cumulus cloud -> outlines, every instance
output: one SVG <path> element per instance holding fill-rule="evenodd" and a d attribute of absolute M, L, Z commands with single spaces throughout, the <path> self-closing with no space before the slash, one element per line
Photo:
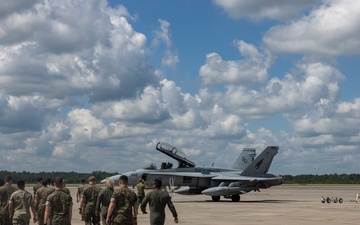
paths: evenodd
<path fill-rule="evenodd" d="M 54 170 L 54 164 L 61 164 L 65 170 L 83 171 L 100 170 L 124 172 L 152 162 L 159 164 L 163 159 L 154 149 L 158 141 L 167 142 L 185 151 L 197 165 L 208 165 L 213 162 L 218 166 L 230 166 L 244 147 L 254 147 L 260 152 L 268 145 L 280 145 L 280 150 L 273 168 L 277 171 L 305 172 L 320 167 L 319 172 L 326 172 L 330 165 L 346 165 L 346 167 L 338 167 L 335 172 L 351 171 L 356 163 L 352 158 L 360 155 L 356 151 L 360 142 L 359 117 L 360 99 L 349 100 L 341 99 L 340 84 L 346 77 L 334 64 L 326 63 L 319 57 L 305 57 L 290 68 L 284 68 L 285 74 L 272 74 L 277 52 L 290 53 L 311 52 L 307 50 L 282 50 L 267 40 L 287 42 L 285 35 L 277 36 L 283 30 L 308 19 L 316 30 L 321 30 L 316 22 L 331 9 L 341 18 L 340 12 L 333 8 L 336 4 L 346 13 L 348 9 L 339 2 L 329 0 L 298 20 L 274 27 L 267 32 L 264 41 L 269 50 L 237 39 L 233 42 L 240 55 L 231 60 L 224 59 L 228 56 L 209 50 L 205 63 L 198 64 L 202 87 L 188 92 L 166 76 L 165 72 L 148 64 L 146 59 L 153 49 L 161 53 L 162 67 L 178 65 L 179 59 L 171 38 L 170 22 L 160 19 L 156 21 L 155 38 L 147 45 L 148 37 L 134 29 L 131 24 L 132 17 L 124 6 L 110 8 L 105 0 L 52 1 L 28 1 L 26 5 L 16 1 L 0 4 L 0 101 L 0 157 L 2 168 L 10 170 L 29 170 L 33 171 Z M 265 18 L 277 19 L 292 18 L 302 8 L 315 1 L 292 1 L 293 7 L 286 1 L 267 2 L 260 6 L 260 1 L 247 2 L 215 1 L 230 13 L 230 6 L 242 13 L 241 17 L 257 20 Z M 314 35 L 313 38 L 320 49 L 324 40 Z M 330 33 L 341 36 L 334 29 L 325 36 L 332 41 Z M 346 36 L 349 44 L 357 29 Z M 293 39 L 295 48 L 300 39 L 295 35 Z M 236 11 L 231 11 L 233 18 L 240 18 Z M 344 49 L 335 54 L 345 54 L 349 52 Z M 326 52 L 315 50 L 319 54 L 330 55 Z M 306 25 L 305 34 L 311 25 Z M 350 19 L 349 27 L 355 23 Z M 357 44 L 354 40 L 354 50 Z"/>
<path fill-rule="evenodd" d="M 179 62 L 179 58 L 176 49 L 174 51 L 172 45 L 171 34 L 169 30 L 170 24 L 168 21 L 161 19 L 158 20 L 160 27 L 156 30 L 155 31 L 155 37 L 152 41 L 152 44 L 154 48 L 159 48 L 161 44 L 165 44 L 165 53 L 162 58 L 162 65 L 170 66 L 174 66 L 175 65 Z"/>
<path fill-rule="evenodd" d="M 262 53 L 253 45 L 247 43 L 241 40 L 237 41 L 234 41 L 240 53 L 245 59 L 236 61 L 224 61 L 218 53 L 211 53 L 206 56 L 206 64 L 200 67 L 199 74 L 202 78 L 204 85 L 224 84 L 238 84 L 257 83 L 265 81 L 267 77 L 267 71 L 271 65 L 271 56 L 267 53 Z"/>
<path fill-rule="evenodd" d="M 204 101 L 214 99 L 219 102 L 218 104 L 228 113 L 259 119 L 267 117 L 278 112 L 291 112 L 297 111 L 301 113 L 318 104 L 334 103 L 337 99 L 339 92 L 339 84 L 344 78 L 340 71 L 328 64 L 319 62 L 317 63 L 300 63 L 294 71 L 298 71 L 294 74 L 289 73 L 282 79 L 275 77 L 269 80 L 265 86 L 260 91 L 248 88 L 244 85 L 234 85 L 236 84 L 226 85 L 224 93 L 216 92 L 211 92 L 206 89 L 200 92 L 200 96 L 204 97 Z M 211 96 L 209 99 L 204 96 Z"/>
<path fill-rule="evenodd" d="M 299 19 L 287 24 L 274 26 L 266 33 L 263 39 L 264 42 L 272 51 L 288 53 L 294 53 L 317 54 L 332 56 L 359 54 L 358 50 L 360 47 L 360 40 L 358 39 L 360 32 L 358 25 L 360 21 L 360 17 L 358 12 L 360 9 L 360 2 L 351 0 L 340 1 L 332 0 L 326 0 L 317 8 L 315 8 L 308 14 Z"/>
<path fill-rule="evenodd" d="M 265 0 L 254 0 L 250 1 L 244 0 L 213 0 L 214 4 L 224 9 L 225 12 L 229 14 L 229 16 L 236 19 L 243 18 L 249 18 L 253 20 L 260 20 L 268 18 L 274 20 L 285 20 L 294 18 L 302 13 L 303 10 L 312 6 L 315 3 L 320 1 L 318 0 L 292 0 L 294 1 L 280 0 L 267 1 Z"/>
<path fill-rule="evenodd" d="M 146 86 L 155 82 L 157 77 L 144 60 L 146 38 L 143 34 L 136 32 L 128 22 L 126 17 L 127 13 L 122 6 L 112 10 L 108 8 L 106 1 L 81 1 L 47 1 L 37 3 L 30 9 L 11 14 L 0 22 L 0 58 L 4 59 L 0 66 L 0 87 L 13 95 L 22 95 L 32 93 L 37 93 L 41 95 L 51 95 L 57 98 L 63 98 L 70 95 L 86 96 L 93 101 L 135 97 Z"/>

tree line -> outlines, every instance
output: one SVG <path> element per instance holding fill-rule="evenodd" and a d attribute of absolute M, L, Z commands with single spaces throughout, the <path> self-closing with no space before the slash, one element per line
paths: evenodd
<path fill-rule="evenodd" d="M 28 183 L 36 183 L 38 178 L 41 177 L 45 179 L 49 178 L 53 179 L 56 177 L 61 177 L 65 179 L 68 184 L 79 184 L 82 178 L 86 180 L 90 176 L 95 176 L 98 182 L 106 178 L 120 173 L 116 172 L 111 173 L 102 171 L 94 171 L 90 173 L 80 173 L 72 171 L 70 172 L 29 172 L 25 171 L 19 172 L 13 172 L 4 170 L 6 171 L 0 171 L 0 178 L 4 178 L 6 174 L 12 176 L 15 182 L 21 179 Z M 300 175 L 283 175 L 285 183 L 292 184 L 360 184 L 360 174 L 340 174 L 335 173 L 335 174 L 314 175 L 310 174 Z"/>
<path fill-rule="evenodd" d="M 14 172 L 8 171 L 4 170 L 6 171 L 0 171 L 0 178 L 4 178 L 7 174 L 8 175 L 12 176 L 14 183 L 18 180 L 23 180 L 27 183 L 36 183 L 38 178 L 40 177 L 44 179 L 45 179 L 49 178 L 54 179 L 57 177 L 61 177 L 65 179 L 67 184 L 79 184 L 83 178 L 84 179 L 85 179 L 87 183 L 87 178 L 90 176 L 95 176 L 97 181 L 99 182 L 107 177 L 109 177 L 118 174 L 117 172 L 110 173 L 102 171 L 94 171 L 90 173 L 80 173 L 72 171 L 70 172 L 29 172 L 25 171 L 19 172 Z"/>
<path fill-rule="evenodd" d="M 314 175 L 309 174 L 305 175 L 295 175 L 297 176 L 286 175 L 282 176 L 285 178 L 285 183 L 302 184 L 360 184 L 360 174 L 340 174 L 335 173 L 335 174 Z"/>

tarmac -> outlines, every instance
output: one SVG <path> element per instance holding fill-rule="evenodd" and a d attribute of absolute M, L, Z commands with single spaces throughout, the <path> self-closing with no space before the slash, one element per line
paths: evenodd
<path fill-rule="evenodd" d="M 178 213 L 179 224 L 184 225 L 217 225 L 222 224 L 231 225 L 240 224 L 253 225 L 264 224 L 268 225 L 289 224 L 293 225 L 352 224 L 350 225 L 359 224 L 360 212 L 360 203 L 355 203 L 355 194 L 360 192 L 360 185 L 282 185 L 266 189 L 262 189 L 261 192 L 252 192 L 242 195 L 240 202 L 233 202 L 229 199 L 221 198 L 220 202 L 213 202 L 210 196 L 202 195 L 186 195 L 172 194 L 172 200 Z M 84 225 L 77 210 L 79 205 L 76 201 L 76 187 L 69 187 L 74 200 L 72 225 Z M 322 196 L 343 198 L 343 203 L 321 203 Z M 144 224 L 149 224 L 149 214 L 143 214 L 141 213 L 137 215 L 139 225 Z M 166 220 L 165 224 L 174 224 L 172 215 L 168 208 L 166 208 Z"/>

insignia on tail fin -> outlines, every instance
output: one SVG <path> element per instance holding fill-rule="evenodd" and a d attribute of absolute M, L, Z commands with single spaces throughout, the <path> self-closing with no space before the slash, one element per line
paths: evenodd
<path fill-rule="evenodd" d="M 268 146 L 249 166 L 240 174 L 243 176 L 255 176 L 262 175 L 267 173 L 269 169 L 274 157 L 278 152 L 279 147 L 277 146 Z"/>
<path fill-rule="evenodd" d="M 241 170 L 245 170 L 254 160 L 256 155 L 255 148 L 244 148 L 243 150 L 236 161 L 235 162 L 232 168 L 233 169 Z"/>

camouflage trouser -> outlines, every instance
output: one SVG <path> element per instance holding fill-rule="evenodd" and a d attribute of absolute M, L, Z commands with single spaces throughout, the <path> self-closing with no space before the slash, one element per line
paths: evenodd
<path fill-rule="evenodd" d="M 93 213 L 88 213 L 83 215 L 83 217 L 85 221 L 85 225 L 100 225 L 100 216 L 97 216 L 95 212 L 91 212 Z"/>
<path fill-rule="evenodd" d="M 107 211 L 108 207 L 104 206 L 102 206 L 101 209 L 100 218 L 101 216 L 102 225 L 106 225 Z"/>
<path fill-rule="evenodd" d="M 41 225 L 45 224 L 44 223 L 44 217 L 45 211 L 45 207 L 40 207 L 37 211 L 38 224 Z"/>
<path fill-rule="evenodd" d="M 2 214 L 0 217 L 1 217 L 0 224 L 1 225 L 12 225 L 12 221 L 13 220 L 9 219 L 9 215 L 7 214 Z"/>
<path fill-rule="evenodd" d="M 123 223 L 125 222 L 118 223 L 113 221 L 109 224 L 112 225 L 133 225 L 133 222 L 129 223 Z"/>
<path fill-rule="evenodd" d="M 13 219 L 12 222 L 13 225 L 29 225 L 30 220 L 29 222 L 29 220 L 17 219 Z"/>

